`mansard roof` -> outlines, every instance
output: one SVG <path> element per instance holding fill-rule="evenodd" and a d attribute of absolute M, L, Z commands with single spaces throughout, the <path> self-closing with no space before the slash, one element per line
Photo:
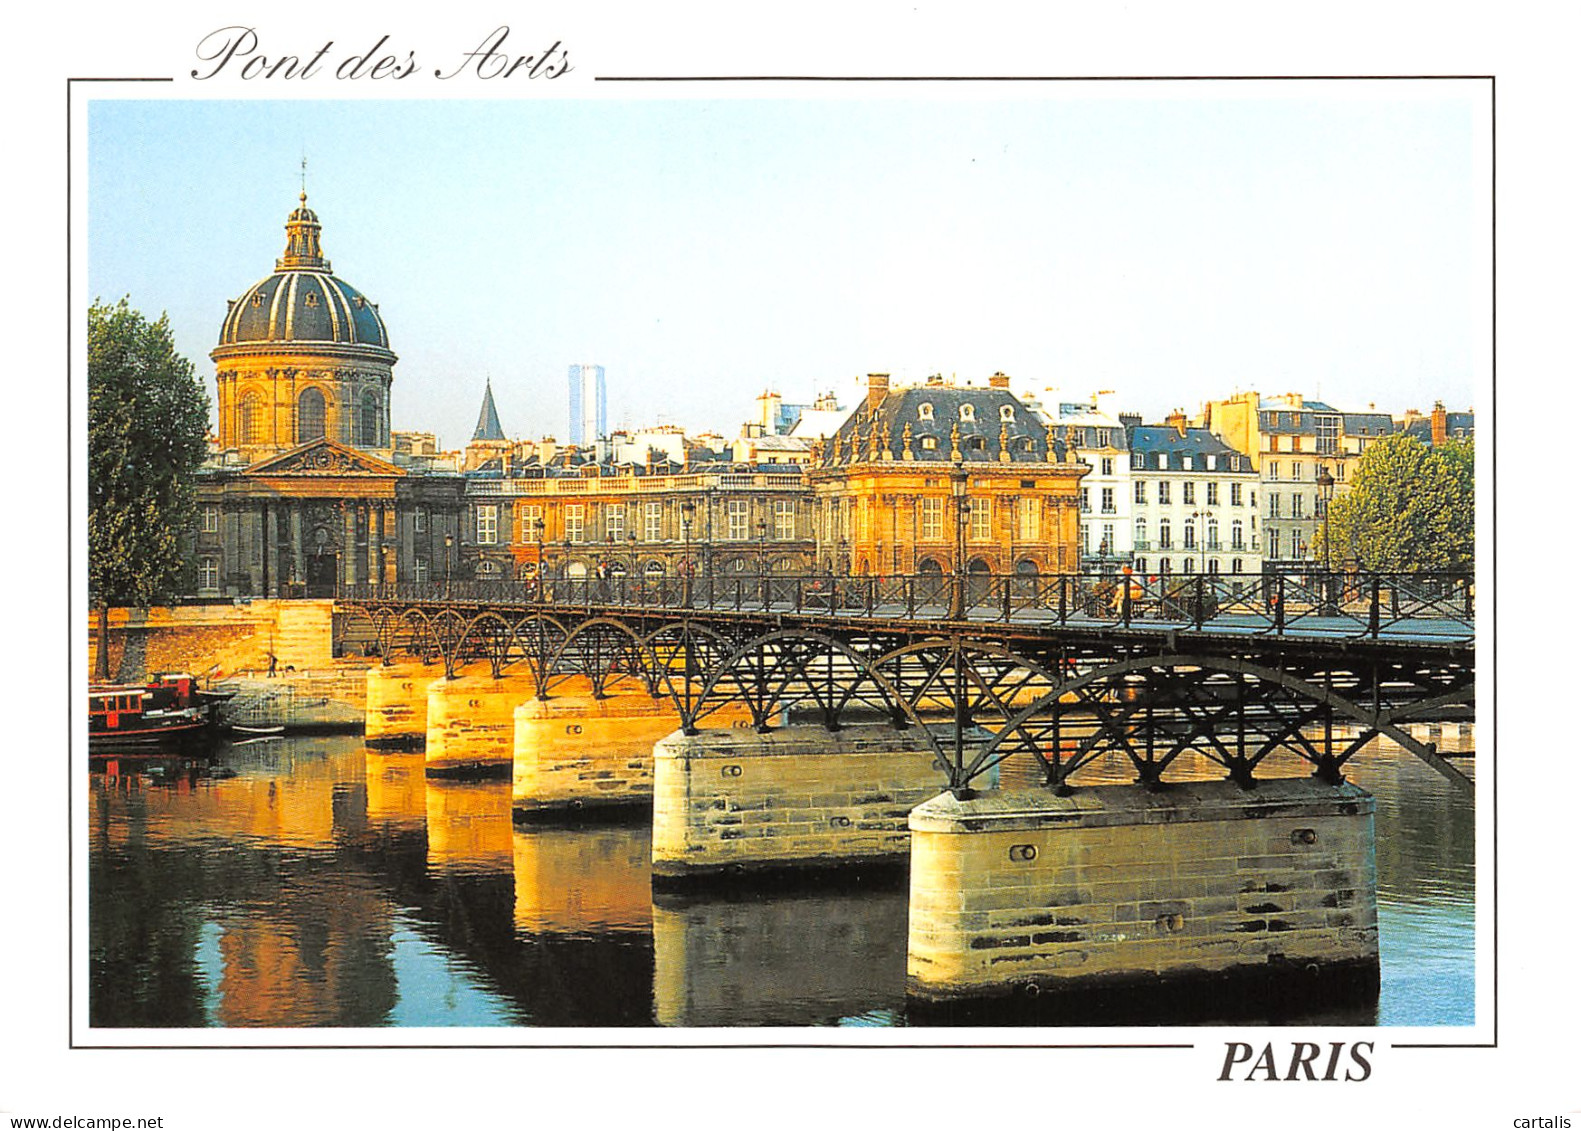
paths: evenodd
<path fill-rule="evenodd" d="M 927 384 L 889 390 L 873 411 L 859 405 L 824 445 L 815 465 L 830 468 L 882 458 L 886 450 L 893 461 L 903 459 L 908 446 L 914 461 L 999 463 L 1001 450 L 1008 450 L 1011 462 L 1063 462 L 1066 447 L 1060 428 L 1050 426 L 1006 388 Z"/>

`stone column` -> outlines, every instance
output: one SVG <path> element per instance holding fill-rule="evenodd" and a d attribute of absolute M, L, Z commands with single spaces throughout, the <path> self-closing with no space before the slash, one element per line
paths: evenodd
<path fill-rule="evenodd" d="M 367 577 L 370 585 L 377 584 L 382 580 L 382 567 L 380 546 L 382 541 L 383 509 L 379 504 L 371 504 L 367 509 L 368 520 L 367 525 L 368 536 L 367 547 Z"/>
<path fill-rule="evenodd" d="M 293 563 L 292 580 L 298 584 L 305 583 L 305 556 L 303 526 L 303 501 L 293 500 L 290 513 L 290 534 Z"/>
<path fill-rule="evenodd" d="M 262 521 L 258 511 L 249 507 L 248 521 L 245 525 L 247 533 L 246 542 L 246 558 L 248 577 L 248 595 L 256 596 L 263 595 L 263 570 Z"/>
<path fill-rule="evenodd" d="M 343 527 L 342 584 L 348 588 L 355 586 L 357 580 L 356 549 L 357 510 L 353 503 L 343 501 L 340 506 Z"/>
<path fill-rule="evenodd" d="M 268 597 L 278 597 L 280 592 L 279 585 L 279 552 L 277 528 L 277 514 L 272 511 L 269 503 L 265 500 L 262 504 L 263 532 L 263 571 L 264 595 Z"/>
<path fill-rule="evenodd" d="M 388 546 L 388 551 L 382 555 L 383 580 L 386 585 L 396 585 L 398 578 L 399 535 L 394 502 L 383 503 L 380 533 L 381 543 Z"/>

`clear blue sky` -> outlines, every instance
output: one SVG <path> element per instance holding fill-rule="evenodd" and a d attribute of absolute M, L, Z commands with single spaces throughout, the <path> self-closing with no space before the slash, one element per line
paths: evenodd
<path fill-rule="evenodd" d="M 575 361 L 606 366 L 612 424 L 667 421 L 734 434 L 765 386 L 799 402 L 874 370 L 917 381 L 935 370 L 977 380 L 1002 369 L 1023 389 L 1113 390 L 1149 419 L 1240 389 L 1307 392 L 1343 408 L 1470 407 L 1481 369 L 1475 326 L 1487 320 L 1486 242 L 1471 106 L 1485 101 L 1485 84 L 1294 84 L 1257 88 L 1197 83 L 1184 98 L 1140 83 L 1117 87 L 923 87 L 790 100 L 94 101 L 89 112 L 89 293 L 171 316 L 178 343 L 213 390 L 211 350 L 227 303 L 274 268 L 307 154 L 307 186 L 335 272 L 380 304 L 397 355 L 394 426 L 434 431 L 452 448 L 469 439 L 487 376 L 509 435 L 566 434 L 565 371 Z"/>

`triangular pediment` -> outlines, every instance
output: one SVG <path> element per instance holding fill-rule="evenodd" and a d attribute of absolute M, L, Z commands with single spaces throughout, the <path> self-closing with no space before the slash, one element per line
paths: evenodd
<path fill-rule="evenodd" d="M 367 452 L 346 446 L 327 438 L 319 438 L 251 465 L 246 472 L 249 476 L 296 476 L 329 477 L 356 475 L 392 477 L 405 475 L 402 469 Z"/>

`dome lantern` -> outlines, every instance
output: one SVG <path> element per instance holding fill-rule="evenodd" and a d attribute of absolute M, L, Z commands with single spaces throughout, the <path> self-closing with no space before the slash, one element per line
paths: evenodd
<path fill-rule="evenodd" d="M 299 270 L 316 270 L 328 272 L 332 269 L 329 261 L 323 257 L 320 241 L 321 227 L 315 213 L 306 206 L 307 195 L 304 190 L 301 194 L 299 207 L 290 214 L 286 226 L 288 240 L 284 255 L 276 261 L 276 271 Z"/>

